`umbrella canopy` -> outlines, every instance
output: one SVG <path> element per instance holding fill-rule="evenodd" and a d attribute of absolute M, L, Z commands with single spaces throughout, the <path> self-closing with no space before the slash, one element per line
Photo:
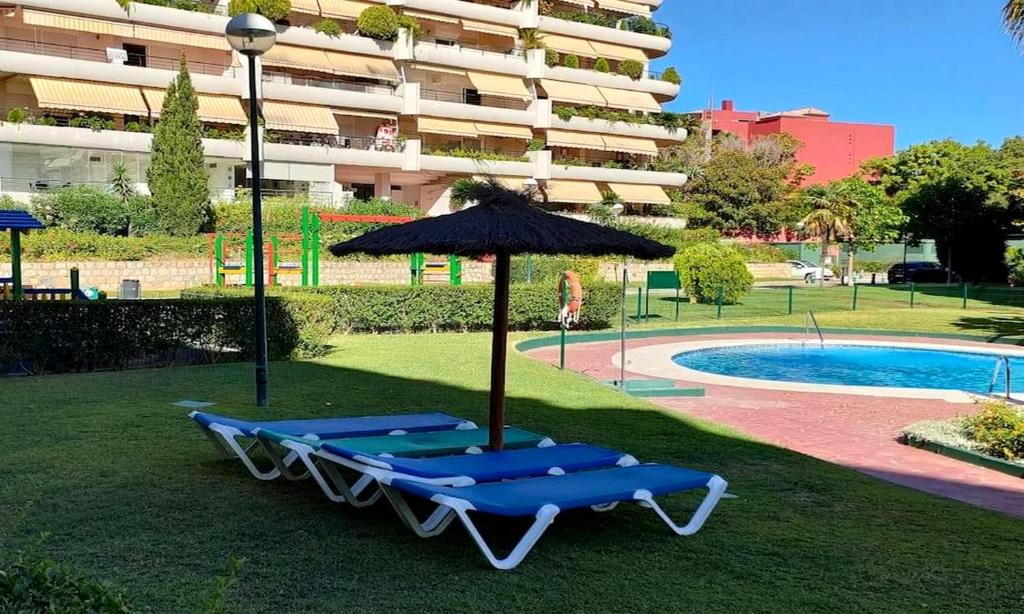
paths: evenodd
<path fill-rule="evenodd" d="M 491 180 L 475 184 L 466 189 L 466 200 L 478 203 L 453 214 L 419 220 L 370 232 L 343 243 L 334 244 L 329 250 L 337 256 L 353 253 L 364 253 L 372 255 L 405 254 L 418 252 L 476 257 L 493 254 L 496 258 L 490 404 L 490 448 L 501 450 L 505 402 L 505 361 L 507 344 L 510 256 L 520 254 L 564 254 L 588 256 L 621 255 L 649 259 L 670 257 L 675 249 L 622 231 L 545 212 L 535 206 L 535 193 L 531 190 L 511 190 Z"/>

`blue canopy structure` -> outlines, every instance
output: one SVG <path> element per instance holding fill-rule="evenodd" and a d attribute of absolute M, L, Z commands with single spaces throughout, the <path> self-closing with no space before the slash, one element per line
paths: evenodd
<path fill-rule="evenodd" d="M 13 288 L 13 299 L 19 299 L 23 297 L 21 266 L 21 251 L 20 240 L 21 234 L 31 230 L 44 229 L 43 223 L 26 211 L 20 210 L 0 210 L 0 231 L 9 230 L 11 237 L 10 243 L 11 251 L 12 274 L 10 279 L 0 278 L 0 290 L 9 282 Z"/>

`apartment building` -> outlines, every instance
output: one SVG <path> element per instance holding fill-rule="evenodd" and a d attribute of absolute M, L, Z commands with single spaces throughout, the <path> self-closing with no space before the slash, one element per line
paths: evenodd
<path fill-rule="evenodd" d="M 292 14 L 280 24 L 277 44 L 259 62 L 265 189 L 309 194 L 314 200 L 342 205 L 347 198 L 387 197 L 418 206 L 433 215 L 448 212 L 451 183 L 461 177 L 496 176 L 511 186 L 537 185 L 551 207 L 577 211 L 601 200 L 603 191 L 613 190 L 634 214 L 669 202 L 665 190 L 684 185 L 687 176 L 649 170 L 651 157 L 686 138 L 686 131 L 657 124 L 657 113 L 680 89 L 650 71 L 650 61 L 666 54 L 672 41 L 662 32 L 650 34 L 623 29 L 636 17 L 651 18 L 663 0 L 292 0 Z M 204 143 L 215 198 L 229 198 L 249 181 L 246 60 L 231 51 L 224 38 L 226 0 L 210 3 L 208 13 L 134 3 L 127 12 L 114 0 L 0 0 L 0 192 L 24 199 L 37 192 L 72 183 L 106 182 L 114 160 L 126 160 L 144 191 L 152 122 L 158 120 L 164 92 L 185 56 L 199 97 L 199 115 L 207 131 Z M 415 38 L 403 29 L 396 41 L 382 41 L 357 34 L 356 19 L 366 7 L 384 3 L 418 21 L 422 30 Z M 326 17 L 339 23 L 341 35 L 320 34 L 310 26 Z M 536 28 L 548 50 L 524 43 L 521 30 Z M 614 73 L 624 61 L 643 66 L 642 74 L 631 77 Z M 610 73 L 593 69 L 600 57 L 610 63 Z M 589 13 L 593 23 L 578 22 L 580 13 Z"/>

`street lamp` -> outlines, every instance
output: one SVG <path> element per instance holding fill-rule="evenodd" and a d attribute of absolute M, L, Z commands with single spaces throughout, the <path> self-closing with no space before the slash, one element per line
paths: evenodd
<path fill-rule="evenodd" d="M 251 149 L 253 238 L 258 246 L 254 251 L 255 354 L 256 405 L 263 408 L 268 405 L 267 382 L 267 332 L 264 278 L 262 214 L 261 191 L 260 134 L 258 120 L 256 69 L 256 58 L 270 49 L 275 43 L 277 34 L 272 22 L 259 14 L 246 13 L 235 16 L 227 23 L 225 34 L 228 42 L 235 51 L 248 57 L 249 113 L 249 122 Z"/>

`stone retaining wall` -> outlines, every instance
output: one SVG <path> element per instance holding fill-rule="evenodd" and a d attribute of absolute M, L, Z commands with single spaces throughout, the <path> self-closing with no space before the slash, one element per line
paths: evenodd
<path fill-rule="evenodd" d="M 747 268 L 756 279 L 781 278 L 789 278 L 791 273 L 792 267 L 787 263 L 747 263 Z"/>

